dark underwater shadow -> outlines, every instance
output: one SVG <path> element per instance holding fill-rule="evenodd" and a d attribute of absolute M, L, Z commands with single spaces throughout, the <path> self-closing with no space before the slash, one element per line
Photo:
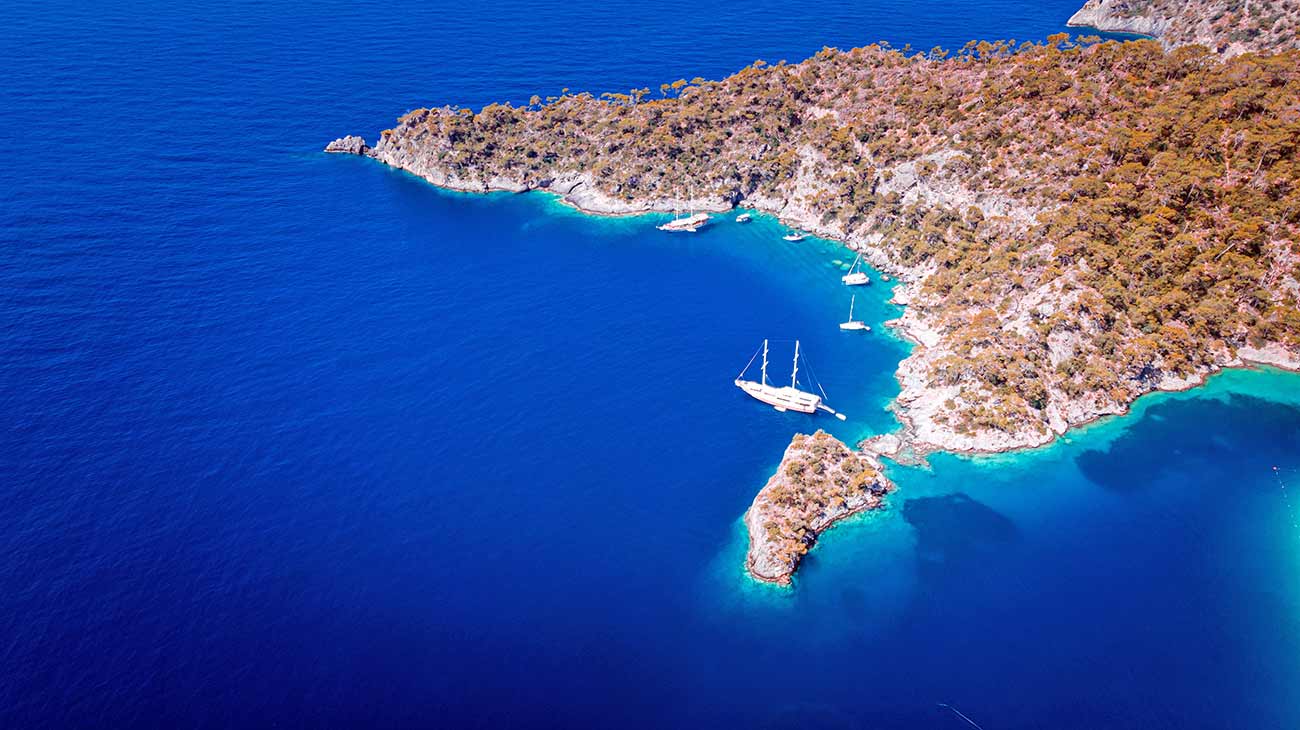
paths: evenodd
<path fill-rule="evenodd" d="M 1166 476 L 1195 474 L 1198 480 L 1230 480 L 1241 475 L 1243 468 L 1267 469 L 1280 461 L 1291 462 L 1300 451 L 1300 410 L 1253 396 L 1231 395 L 1228 399 L 1198 398 L 1166 402 L 1146 410 L 1141 418 L 1107 448 L 1083 451 L 1075 459 L 1076 466 L 1085 477 L 1101 487 L 1118 492 L 1134 492 Z"/>
<path fill-rule="evenodd" d="M 903 504 L 903 517 L 914 529 L 917 536 L 916 551 L 920 576 L 923 580 L 962 565 L 985 560 L 1007 545 L 1019 541 L 1020 535 L 1015 523 L 1004 515 L 962 493 L 948 495 L 910 499 Z"/>

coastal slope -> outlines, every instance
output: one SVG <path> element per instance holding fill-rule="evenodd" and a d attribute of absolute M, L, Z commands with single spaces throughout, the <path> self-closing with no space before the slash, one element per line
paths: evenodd
<path fill-rule="evenodd" d="M 1060 35 L 1043 44 L 973 43 L 955 55 L 941 50 L 911 55 L 880 45 L 846 51 L 828 48 L 799 65 L 756 63 L 721 81 L 683 80 L 621 94 L 570 94 L 474 110 L 446 107 L 411 111 L 370 148 L 356 138 L 338 144 L 458 191 L 548 190 L 588 212 L 617 214 L 690 208 L 719 211 L 742 206 L 776 214 L 786 222 L 845 242 L 903 281 L 894 298 L 907 309 L 895 326 L 917 346 L 900 365 L 898 412 L 914 450 L 993 451 L 1041 445 L 1075 425 L 1124 411 L 1134 399 L 1152 390 L 1188 388 L 1219 368 L 1258 361 L 1300 369 L 1300 155 L 1300 51 L 1220 57 L 1201 47 L 1168 49 L 1155 42 L 1093 43 Z"/>
<path fill-rule="evenodd" d="M 885 496 L 894 487 L 881 472 L 879 463 L 849 448 L 820 429 L 813 435 L 795 435 L 776 471 L 756 497 L 743 518 L 750 536 L 745 568 L 756 580 L 787 586 L 802 559 L 814 543 L 818 535 L 840 520 L 861 512 L 881 507 Z"/>
<path fill-rule="evenodd" d="M 1245 52 L 1293 49 L 1300 48 L 1300 3 L 1292 0 L 1113 0 L 1087 0 L 1084 6 L 1069 19 L 1068 26 L 1087 27 L 1109 32 L 1132 33 L 1155 37 L 1170 46 L 1200 44 L 1227 56 Z"/>

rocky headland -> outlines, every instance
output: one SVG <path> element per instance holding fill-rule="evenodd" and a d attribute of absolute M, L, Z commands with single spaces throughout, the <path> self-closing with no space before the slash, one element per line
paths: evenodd
<path fill-rule="evenodd" d="M 819 534 L 837 522 L 855 514 L 881 507 L 886 494 L 894 489 L 892 483 L 882 474 L 879 463 L 819 430 L 813 435 L 795 435 L 776 471 L 756 497 L 743 518 L 750 536 L 745 568 L 756 580 L 788 586 L 802 558 L 814 544 Z"/>
<path fill-rule="evenodd" d="M 330 147 L 357 151 L 447 188 L 465 191 L 549 191 L 591 214 L 629 214 L 689 208 L 716 212 L 741 206 L 775 214 L 788 224 L 845 242 L 902 282 L 894 294 L 906 313 L 892 325 L 916 347 L 898 368 L 902 451 L 996 451 L 1042 445 L 1075 425 L 1124 411 L 1147 391 L 1189 388 L 1220 368 L 1258 362 L 1300 369 L 1300 52 L 1224 58 L 1198 48 L 1167 50 L 1155 42 L 1095 43 L 1057 35 L 1044 44 L 972 43 L 959 53 L 906 54 L 883 46 L 825 51 L 797 65 L 757 63 L 722 81 L 681 81 L 623 94 L 566 94 L 522 106 L 416 109 L 383 132 L 373 148 L 352 137 Z"/>
<path fill-rule="evenodd" d="M 1120 33 L 1132 33 L 1153 37 L 1170 46 L 1199 44 L 1225 55 L 1234 55 L 1246 52 L 1300 48 L 1300 2 L 1289 0 L 1089 0 L 1069 20 L 1067 25 Z"/>
<path fill-rule="evenodd" d="M 1090 0 L 1071 23 L 1149 35 L 1159 39 L 1116 44 L 1058 34 L 1039 44 L 972 42 L 959 51 L 905 52 L 881 45 L 844 51 L 828 48 L 800 64 L 754 64 L 721 81 L 684 80 L 622 93 L 533 97 L 527 105 L 493 104 L 478 111 L 451 107 L 412 110 L 371 146 L 358 136 L 335 139 L 326 151 L 364 155 L 459 192 L 545 191 L 590 214 L 621 215 L 684 209 L 722 211 L 743 207 L 774 214 L 790 225 L 844 242 L 900 281 L 893 300 L 906 308 L 892 326 L 915 346 L 898 368 L 900 432 L 869 439 L 857 453 L 824 433 L 795 437 L 779 467 L 747 512 L 749 572 L 760 580 L 785 584 L 819 533 L 849 515 L 879 506 L 890 485 L 880 472 L 877 455 L 907 463 L 931 451 L 990 452 L 1044 445 L 1071 427 L 1126 410 L 1143 393 L 1190 388 L 1218 369 L 1263 363 L 1300 371 L 1300 53 L 1295 49 L 1294 2 Z"/>

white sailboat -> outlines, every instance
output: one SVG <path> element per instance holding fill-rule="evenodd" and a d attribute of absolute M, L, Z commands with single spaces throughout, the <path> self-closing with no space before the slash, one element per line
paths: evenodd
<path fill-rule="evenodd" d="M 864 321 L 858 321 L 853 319 L 853 309 L 855 301 L 855 294 L 851 299 L 849 314 L 847 321 L 840 324 L 839 327 L 842 331 L 859 331 L 870 332 L 870 327 Z"/>
<path fill-rule="evenodd" d="M 842 277 L 842 282 L 848 286 L 856 286 L 870 284 L 870 280 L 867 274 L 857 269 L 861 261 L 861 254 L 859 253 L 850 268 L 848 273 Z"/>
<path fill-rule="evenodd" d="M 761 378 L 759 382 L 744 380 L 745 374 L 758 356 L 758 351 L 746 367 L 737 377 L 734 384 L 755 399 L 772 406 L 778 411 L 783 412 L 791 410 L 803 413 L 812 414 L 819 410 L 830 413 L 840 420 L 845 420 L 845 416 L 838 413 L 823 403 L 824 390 L 820 396 L 798 389 L 798 376 L 800 355 L 798 339 L 796 342 L 790 386 L 778 387 L 767 383 L 767 372 L 769 343 L 765 338 L 762 348 Z"/>
<path fill-rule="evenodd" d="M 690 215 L 683 217 L 678 214 L 671 220 L 661 225 L 657 226 L 658 230 L 673 232 L 695 232 L 701 227 L 708 222 L 710 218 L 707 213 L 696 213 L 692 212 Z"/>
<path fill-rule="evenodd" d="M 695 232 L 711 219 L 706 213 L 697 213 L 684 217 L 677 217 L 664 224 L 657 226 L 658 230 L 673 232 Z"/>

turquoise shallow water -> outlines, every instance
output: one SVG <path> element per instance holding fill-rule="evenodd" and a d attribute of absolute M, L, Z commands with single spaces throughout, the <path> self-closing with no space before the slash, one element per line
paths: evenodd
<path fill-rule="evenodd" d="M 843 654 L 887 658 L 887 663 L 864 662 L 857 679 L 913 698 L 938 697 L 1010 727 L 1290 727 L 1297 717 L 1292 688 L 1300 639 L 1300 507 L 1295 500 L 1300 403 L 1295 374 L 1266 370 L 1225 372 L 1190 393 L 1152 395 L 1138 402 L 1132 414 L 1095 423 L 1042 450 L 984 457 L 932 456 L 930 468 L 893 468 L 899 490 L 887 510 L 850 521 L 825 535 L 801 570 L 798 588 L 781 594 L 752 585 L 733 569 L 745 546 L 741 531 L 709 582 L 721 586 L 731 574 L 733 586 L 712 596 L 725 615 L 744 619 L 760 635 L 817 615 L 818 627 L 798 635 L 831 668 Z M 906 680 L 899 677 L 898 655 L 906 655 Z"/>
<path fill-rule="evenodd" d="M 643 219 L 590 219 L 541 196 L 453 196 L 368 161 L 318 153 L 335 135 L 380 130 L 408 106 L 524 98 L 562 88 L 625 89 L 876 40 L 955 47 L 972 37 L 1045 38 L 1073 11 L 1072 2 L 756 3 L 709 14 L 681 3 L 429 4 L 137 2 L 108 6 L 70 0 L 12 8 L 0 40 L 1 138 L 12 141 L 0 185 L 0 614 L 0 727 L 965 727 L 941 702 L 951 703 L 987 728 L 1287 728 L 1300 726 L 1295 484 L 1300 478 L 1300 379 L 1271 371 L 1224 373 L 1193 393 L 1155 396 L 1046 450 L 994 458 L 933 457 L 931 469 L 893 469 L 899 488 L 886 509 L 828 532 L 789 591 L 771 590 L 743 578 L 741 516 L 794 433 L 821 426 L 848 440 L 893 427 L 894 367 L 908 349 L 879 325 L 899 313 L 880 284 L 859 293 L 857 313 L 877 329 L 863 338 L 838 332 L 849 301 L 832 262 L 847 255 L 829 242 L 782 243 L 775 221 L 718 225 L 695 236 L 665 236 Z M 730 382 L 764 336 L 784 347 L 797 336 L 845 422 L 772 412 L 739 394 Z"/>

